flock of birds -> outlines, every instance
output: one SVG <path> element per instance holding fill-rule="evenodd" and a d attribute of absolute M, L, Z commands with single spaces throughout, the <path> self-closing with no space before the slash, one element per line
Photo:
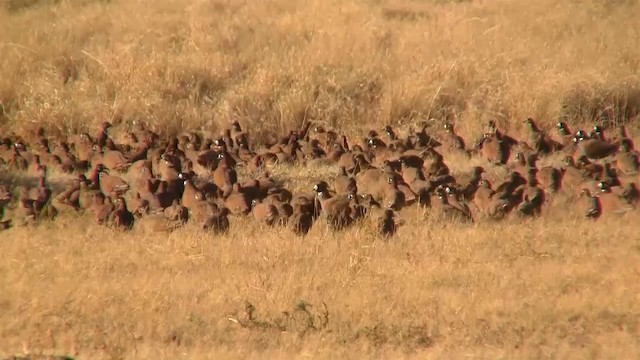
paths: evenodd
<path fill-rule="evenodd" d="M 571 132 L 566 123 L 558 123 L 552 134 L 542 131 L 530 117 L 525 121 L 529 134 L 527 139 L 518 140 L 499 129 L 494 121 L 489 121 L 483 134 L 470 147 L 455 131 L 453 124 L 447 123 L 430 135 L 427 130 L 433 128 L 424 122 L 401 138 L 391 126 L 369 131 L 365 137 L 350 143 L 346 136 L 310 123 L 281 137 L 273 135 L 262 136 L 262 146 L 250 141 L 250 136 L 236 120 L 217 137 L 191 132 L 165 139 L 142 124 L 135 124 L 116 142 L 110 134 L 112 124 L 104 122 L 96 134 L 80 133 L 67 136 L 48 136 L 42 127 L 32 136 L 0 135 L 0 171 L 8 175 L 0 186 L 0 229 L 33 224 L 45 219 L 54 219 L 63 211 L 92 214 L 95 223 L 123 230 L 143 226 L 153 231 L 172 231 L 190 222 L 216 234 L 229 230 L 229 217 L 253 217 L 257 222 L 273 227 L 285 227 L 299 235 L 306 235 L 316 221 L 325 221 L 331 229 L 341 230 L 365 218 L 374 219 L 381 236 L 390 237 L 402 223 L 395 215 L 404 208 L 418 206 L 449 220 L 473 222 L 483 219 L 501 219 L 508 215 L 528 217 L 540 215 L 550 203 L 548 199 L 558 193 L 565 193 L 583 204 L 584 217 L 596 218 L 606 213 L 619 214 L 636 211 L 640 197 L 638 190 L 638 155 L 624 127 L 620 125 L 611 139 L 605 136 L 603 128 L 597 125 L 590 131 Z M 312 163 L 334 165 L 339 171 L 334 178 L 319 181 L 304 193 L 294 194 L 268 173 L 269 164 L 308 165 Z M 507 177 L 491 185 L 484 167 L 472 166 L 466 173 L 452 174 L 443 155 L 454 153 L 464 157 L 484 157 L 486 166 L 506 169 Z M 50 184 L 51 171 L 70 175 L 72 179 L 66 187 L 54 194 Z M 13 187 L 9 179 L 16 174 L 26 174 L 38 179 L 37 184 Z M 562 166 L 538 166 L 538 159 L 557 154 Z M 11 219 L 5 216 L 6 209 L 13 213 Z M 241 182 L 238 171 L 248 180 Z"/>

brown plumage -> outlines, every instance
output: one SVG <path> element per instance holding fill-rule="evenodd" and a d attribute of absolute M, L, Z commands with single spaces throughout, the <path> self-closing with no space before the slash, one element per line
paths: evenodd
<path fill-rule="evenodd" d="M 35 209 L 33 200 L 27 198 L 21 197 L 18 201 L 17 207 L 14 211 L 14 219 L 16 219 L 19 226 L 34 225 L 38 219 L 38 215 Z"/>
<path fill-rule="evenodd" d="M 210 216 L 204 223 L 202 227 L 205 230 L 213 232 L 215 234 L 223 234 L 228 232 L 230 225 L 228 217 L 229 213 L 229 209 L 223 207 L 216 213 Z"/>
<path fill-rule="evenodd" d="M 119 171 L 127 169 L 132 163 L 119 151 L 115 150 L 108 150 L 103 153 L 100 160 L 103 165 L 110 170 L 119 170 Z"/>
<path fill-rule="evenodd" d="M 383 176 L 384 181 L 378 188 L 377 192 L 371 192 L 385 207 L 398 211 L 402 209 L 407 203 L 407 197 L 410 197 L 411 202 L 415 200 L 415 195 L 406 184 L 402 183 L 405 191 L 401 190 L 399 185 L 402 178 L 397 174 L 392 172 L 385 172 Z"/>
<path fill-rule="evenodd" d="M 599 185 L 601 192 L 596 196 L 598 196 L 600 203 L 601 208 L 603 213 L 606 214 L 610 213 L 615 214 L 622 214 L 633 211 L 634 207 L 628 201 L 617 194 L 613 193 L 610 186 L 604 182 L 600 182 Z"/>
<path fill-rule="evenodd" d="M 127 200 L 127 207 L 136 218 L 139 218 L 143 216 L 148 214 L 150 209 L 149 202 L 141 197 L 140 193 L 136 192 L 131 198 Z"/>
<path fill-rule="evenodd" d="M 394 218 L 395 216 L 393 209 L 386 209 L 383 214 L 378 220 L 377 225 L 378 232 L 381 236 L 385 238 L 389 238 L 393 236 L 396 232 L 398 228 L 402 223 L 401 222 L 397 223 Z"/>
<path fill-rule="evenodd" d="M 277 207 L 273 205 L 268 203 L 262 203 L 258 200 L 254 199 L 252 203 L 252 213 L 255 220 L 259 223 L 263 223 L 267 225 L 272 226 L 278 218 L 278 212 Z"/>
<path fill-rule="evenodd" d="M 182 202 L 181 200 L 182 205 L 190 209 L 194 206 L 194 204 L 204 199 L 204 196 L 200 190 L 196 187 L 191 179 L 189 178 L 184 180 L 184 190 L 182 196 Z"/>
<path fill-rule="evenodd" d="M 508 147 L 497 136 L 486 133 L 480 145 L 481 146 L 480 151 L 483 157 L 492 163 L 502 164 L 506 164 L 508 160 L 509 156 Z"/>
<path fill-rule="evenodd" d="M 607 141 L 596 139 L 592 139 L 582 136 L 577 139 L 577 143 L 578 149 L 582 155 L 584 155 L 590 159 L 595 160 L 601 159 L 615 154 L 619 148 L 619 144 L 613 143 Z"/>
<path fill-rule="evenodd" d="M 109 197 L 105 197 L 102 193 L 98 192 L 93 196 L 92 200 L 92 204 L 90 208 L 94 216 L 94 220 L 98 225 L 108 224 L 112 216 L 111 216 L 115 208 L 114 205 Z"/>
<path fill-rule="evenodd" d="M 219 160 L 218 165 L 213 174 L 213 181 L 216 186 L 226 192 L 230 191 L 231 187 L 237 182 L 237 174 L 235 170 L 230 163 L 229 158 L 227 154 L 223 152 L 218 155 Z"/>
<path fill-rule="evenodd" d="M 249 214 L 251 210 L 251 201 L 246 194 L 242 191 L 241 184 L 235 183 L 232 188 L 230 193 L 225 197 L 224 202 L 230 213 L 237 216 L 241 216 Z"/>
<path fill-rule="evenodd" d="M 96 166 L 99 172 L 99 187 L 102 192 L 106 195 L 111 196 L 120 196 L 127 192 L 130 187 L 128 183 L 121 178 L 117 176 L 109 175 L 107 170 L 101 163 Z"/>
<path fill-rule="evenodd" d="M 510 205 L 508 199 L 503 199 L 498 196 L 495 196 L 495 192 L 491 187 L 489 181 L 482 179 L 479 184 L 479 186 L 473 197 L 473 203 L 480 212 L 489 217 L 498 218 L 504 216 Z"/>
<path fill-rule="evenodd" d="M 341 230 L 353 223 L 352 210 L 350 206 L 351 199 L 345 195 L 330 196 L 326 182 L 320 182 L 313 186 L 320 204 L 322 213 L 330 227 L 334 230 Z"/>
<path fill-rule="evenodd" d="M 526 126 L 529 130 L 529 140 L 534 151 L 538 154 L 542 154 L 547 155 L 554 151 L 560 150 L 563 146 L 559 143 L 548 137 L 546 133 L 539 129 L 535 122 L 532 118 L 527 118 L 525 121 Z"/>
<path fill-rule="evenodd" d="M 574 193 L 579 186 L 589 179 L 585 176 L 584 172 L 576 167 L 573 158 L 567 155 L 564 160 L 564 165 L 561 169 L 562 174 L 561 183 L 561 187 L 565 192 Z"/>
<path fill-rule="evenodd" d="M 357 192 L 357 185 L 356 181 L 353 177 L 348 175 L 345 167 L 341 166 L 339 174 L 336 178 L 334 182 L 334 186 L 336 193 L 341 194 L 348 193 L 353 191 Z"/>
<path fill-rule="evenodd" d="M 552 166 L 545 166 L 539 169 L 537 168 L 538 154 L 530 154 L 526 159 L 527 166 L 520 171 L 522 173 L 527 173 L 531 176 L 536 177 L 538 185 L 544 190 L 553 193 L 559 190 L 561 177 L 562 175 L 560 170 Z"/>
<path fill-rule="evenodd" d="M 85 180 L 83 175 L 82 178 L 79 177 L 72 180 L 72 181 L 61 193 L 57 195 L 55 199 L 57 204 L 64 206 L 67 206 L 75 210 L 80 209 L 81 182 Z"/>
<path fill-rule="evenodd" d="M 545 198 L 544 191 L 538 186 L 538 182 L 535 176 L 535 172 L 531 172 L 528 176 L 527 183 L 528 184 L 524 187 L 522 196 L 523 200 L 518 207 L 518 212 L 522 215 L 527 216 L 540 215 Z"/>
<path fill-rule="evenodd" d="M 460 151 L 466 151 L 465 141 L 460 136 L 455 133 L 454 126 L 452 123 L 444 123 L 445 134 L 443 138 L 442 144 L 447 146 L 450 149 Z"/>
<path fill-rule="evenodd" d="M 472 217 L 470 209 L 468 205 L 460 200 L 458 191 L 454 188 L 449 186 L 444 186 L 444 190 L 447 196 L 447 203 L 463 212 L 467 216 L 471 218 Z"/>
<path fill-rule="evenodd" d="M 293 214 L 289 218 L 287 222 L 288 228 L 297 235 L 302 236 L 306 235 L 310 230 L 313 224 L 313 215 L 305 205 L 299 203 L 294 205 L 293 210 Z"/>
<path fill-rule="evenodd" d="M 615 161 L 617 169 L 622 173 L 626 175 L 637 175 L 639 167 L 640 161 L 638 155 L 632 148 L 628 139 L 624 139 L 620 144 L 620 152 L 616 156 Z"/>
<path fill-rule="evenodd" d="M 189 219 L 193 222 L 197 224 L 203 224 L 209 217 L 214 215 L 219 212 L 219 207 L 215 204 L 208 202 L 209 201 L 200 200 L 193 204 L 189 209 Z"/>
<path fill-rule="evenodd" d="M 556 124 L 556 128 L 558 132 L 558 134 L 560 138 L 560 143 L 565 147 L 570 146 L 575 143 L 574 142 L 573 140 L 574 136 L 567 124 L 563 122 L 560 122 Z"/>
<path fill-rule="evenodd" d="M 188 209 L 184 206 L 180 205 L 178 199 L 175 199 L 172 204 L 167 207 L 163 210 L 163 215 L 168 219 L 172 221 L 177 221 L 182 223 L 186 223 L 189 218 L 189 213 Z"/>
<path fill-rule="evenodd" d="M 115 200 L 114 206 L 114 210 L 110 216 L 112 221 L 112 225 L 115 229 L 124 231 L 131 230 L 133 227 L 135 219 L 134 215 L 128 210 L 127 204 L 125 200 L 122 196 L 118 196 Z"/>
<path fill-rule="evenodd" d="M 580 202 L 577 207 L 582 213 L 585 217 L 593 219 L 597 219 L 601 216 L 602 212 L 600 201 L 598 197 L 593 196 L 589 189 L 583 188 L 580 192 Z"/>
<path fill-rule="evenodd" d="M 435 193 L 436 200 L 432 202 L 432 207 L 435 212 L 442 218 L 448 220 L 452 220 L 462 222 L 473 222 L 471 215 L 467 212 L 458 207 L 449 204 L 448 200 L 448 196 L 443 186 L 435 190 L 437 191 Z"/>
<path fill-rule="evenodd" d="M 12 196 L 8 189 L 4 185 L 0 185 L 0 221 L 3 217 L 4 213 L 4 207 L 11 202 L 12 198 Z"/>
<path fill-rule="evenodd" d="M 364 191 L 371 192 L 376 190 L 379 186 L 384 184 L 385 179 L 383 179 L 384 171 L 380 169 L 375 168 L 371 168 L 360 172 L 355 176 L 357 183 L 358 188 Z"/>

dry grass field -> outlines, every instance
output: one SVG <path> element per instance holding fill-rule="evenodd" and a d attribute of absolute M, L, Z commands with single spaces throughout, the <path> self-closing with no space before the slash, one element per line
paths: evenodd
<path fill-rule="evenodd" d="M 336 234 L 320 223 L 304 238 L 233 217 L 228 235 L 214 237 L 191 225 L 165 236 L 137 230 L 127 234 L 94 225 L 90 218 L 62 214 L 58 220 L 29 228 L 16 227 L 0 233 L 0 357 L 27 353 L 68 355 L 81 359 L 336 358 L 639 359 L 640 355 L 640 233 L 638 213 L 587 220 L 572 202 L 559 195 L 540 218 L 484 221 L 469 225 L 442 222 L 412 208 L 399 214 L 407 222 L 390 241 L 380 240 L 369 222 Z M 461 135 L 471 143 L 489 118 L 514 135 L 523 134 L 522 120 L 530 115 L 549 131 L 560 118 L 577 127 L 602 122 L 637 122 L 640 111 L 640 2 L 632 0 L 519 1 L 373 0 L 161 0 L 0 0 L 0 132 L 32 133 L 41 125 L 54 134 L 96 129 L 104 119 L 115 123 L 114 134 L 140 120 L 167 136 L 189 128 L 216 133 L 236 118 L 253 134 L 269 131 L 282 133 L 311 119 L 356 136 L 387 124 L 403 129 L 425 119 L 454 121 Z M 318 179 L 332 180 L 338 168 L 277 166 L 270 171 L 292 188 L 307 192 Z M 444 156 L 454 173 L 484 162 Z M 3 174 L 4 180 L 20 178 L 21 174 Z M 637 136 L 637 124 L 628 127 Z"/>

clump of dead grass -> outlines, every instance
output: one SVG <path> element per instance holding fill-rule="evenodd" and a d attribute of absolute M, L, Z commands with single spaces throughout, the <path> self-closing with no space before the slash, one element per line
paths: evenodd
<path fill-rule="evenodd" d="M 487 117 L 505 120 L 532 117 L 551 123 L 559 119 L 581 122 L 607 121 L 630 122 L 638 117 L 638 51 L 636 29 L 628 25 L 639 7 L 636 2 L 527 3 L 497 2 L 479 4 L 465 1 L 404 1 L 292 2 L 270 1 L 268 5 L 219 0 L 202 0 L 185 6 L 176 0 L 154 5 L 109 1 L 10 1 L 0 13 L 5 30 L 0 36 L 3 57 L 0 61 L 0 100 L 6 112 L 5 127 L 16 129 L 35 123 L 76 132 L 116 116 L 125 123 L 141 119 L 171 135 L 187 127 L 216 129 L 234 119 L 250 124 L 256 130 L 283 132 L 311 118 L 343 129 L 406 123 L 432 118 L 461 122 L 460 130 L 476 130 Z"/>

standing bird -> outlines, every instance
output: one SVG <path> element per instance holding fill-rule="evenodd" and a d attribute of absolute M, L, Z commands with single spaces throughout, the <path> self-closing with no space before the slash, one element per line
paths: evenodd
<path fill-rule="evenodd" d="M 585 134 L 580 134 L 580 136 L 576 136 L 577 146 L 581 154 L 585 156 L 591 160 L 599 160 L 615 154 L 619 148 L 619 144 L 613 143 L 595 138 L 588 138 Z"/>
<path fill-rule="evenodd" d="M 385 238 L 389 238 L 393 236 L 396 232 L 399 226 L 401 226 L 404 222 L 399 222 L 397 223 L 394 219 L 394 210 L 389 208 L 384 211 L 383 215 L 379 218 L 378 223 L 378 230 L 380 235 Z"/>
<path fill-rule="evenodd" d="M 111 215 L 113 223 L 112 224 L 116 229 L 121 230 L 131 230 L 133 227 L 135 219 L 134 215 L 128 210 L 127 205 L 125 200 L 122 196 L 118 196 L 115 200 L 115 209 Z"/>

